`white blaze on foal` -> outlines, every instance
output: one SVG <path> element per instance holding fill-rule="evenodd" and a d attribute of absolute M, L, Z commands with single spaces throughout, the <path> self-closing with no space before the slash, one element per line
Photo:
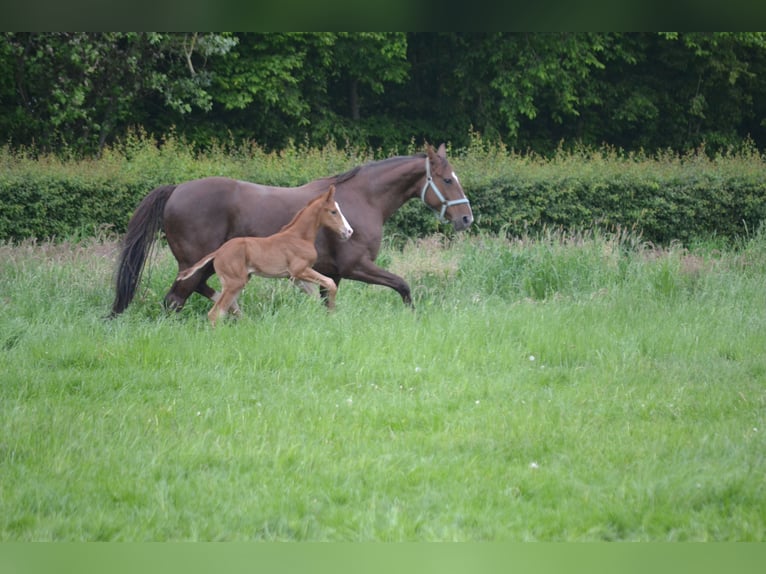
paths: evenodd
<path fill-rule="evenodd" d="M 353 234 L 353 230 L 341 210 L 336 200 L 335 205 L 336 209 L 342 220 L 344 226 L 340 233 L 342 239 L 347 239 Z"/>

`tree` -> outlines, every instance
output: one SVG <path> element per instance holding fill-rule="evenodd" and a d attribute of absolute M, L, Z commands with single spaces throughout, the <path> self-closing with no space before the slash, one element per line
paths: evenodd
<path fill-rule="evenodd" d="M 173 128 L 202 148 L 213 139 L 253 140 L 266 148 L 278 149 L 295 140 L 318 146 L 330 141 L 394 150 L 406 149 L 412 141 L 448 141 L 458 147 L 469 143 L 471 129 L 513 147 L 548 154 L 562 143 L 596 146 L 605 143 L 630 150 L 687 149 L 705 143 L 711 151 L 721 149 L 751 137 L 760 148 L 766 146 L 766 33 L 321 33 L 0 33 L 0 130 L 13 143 L 92 154 L 133 125 L 160 136 Z"/>
<path fill-rule="evenodd" d="M 207 91 L 212 78 L 206 69 L 209 58 L 226 54 L 236 42 L 236 38 L 222 34 L 95 33 L 3 33 L 2 40 L 3 67 L 13 74 L 13 93 L 5 85 L 0 95 L 3 109 L 10 112 L 2 117 L 17 143 L 35 143 L 44 148 L 57 149 L 64 145 L 86 152 L 98 152 L 109 139 L 131 124 L 143 123 L 153 111 L 141 102 L 157 97 L 168 110 L 184 115 L 195 108 L 210 109 L 211 99 Z"/>
<path fill-rule="evenodd" d="M 244 33 L 237 34 L 238 44 L 228 57 L 217 62 L 213 90 L 215 123 L 226 126 L 237 137 L 254 137 L 269 147 L 282 147 L 291 139 L 307 139 L 321 145 L 328 139 L 349 140 L 363 144 L 370 135 L 365 122 L 384 98 L 388 87 L 406 81 L 408 70 L 405 33 Z M 197 132 L 206 130 L 211 118 L 200 115 L 194 118 Z"/>

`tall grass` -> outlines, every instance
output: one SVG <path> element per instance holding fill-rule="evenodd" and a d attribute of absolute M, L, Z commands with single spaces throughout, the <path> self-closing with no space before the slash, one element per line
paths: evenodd
<path fill-rule="evenodd" d="M 766 325 L 766 238 L 755 234 L 735 250 L 657 248 L 629 235 L 547 233 L 515 240 L 493 235 L 412 240 L 401 249 L 385 246 L 379 260 L 411 281 L 417 311 L 407 311 L 393 291 L 346 281 L 340 284 L 337 313 L 331 314 L 284 282 L 254 279 L 240 298 L 245 317 L 208 328 L 206 300 L 194 299 L 179 315 L 166 315 L 158 306 L 175 273 L 172 257 L 161 248 L 134 304 L 118 320 L 106 321 L 115 246 L 110 240 L 0 245 L 0 540 L 761 540 L 765 539 Z"/>

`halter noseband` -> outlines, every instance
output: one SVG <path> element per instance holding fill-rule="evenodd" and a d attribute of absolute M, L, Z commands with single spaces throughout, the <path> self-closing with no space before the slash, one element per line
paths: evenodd
<path fill-rule="evenodd" d="M 428 157 L 426 157 L 426 180 L 421 193 L 421 200 L 434 212 L 441 223 L 446 223 L 449 221 L 444 217 L 447 209 L 453 205 L 466 204 L 470 204 L 469 200 L 466 198 L 451 200 L 447 201 L 433 180 L 430 169 L 430 162 Z M 425 197 L 429 187 L 433 190 L 441 206 L 441 210 L 439 211 L 427 203 Z"/>

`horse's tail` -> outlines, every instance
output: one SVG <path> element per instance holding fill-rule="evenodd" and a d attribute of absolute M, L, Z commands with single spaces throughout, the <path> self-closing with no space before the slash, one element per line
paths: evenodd
<path fill-rule="evenodd" d="M 188 279 L 217 256 L 218 254 L 218 249 L 214 252 L 209 254 L 201 259 L 196 263 L 192 266 L 180 272 L 179 273 L 175 281 L 182 281 Z"/>
<path fill-rule="evenodd" d="M 111 317 L 122 313 L 133 299 L 139 282 L 150 250 L 157 237 L 158 232 L 163 229 L 163 214 L 165 206 L 176 185 L 168 185 L 155 188 L 140 203 L 136 209 L 128 225 L 127 232 L 124 238 L 115 276 L 115 299 L 112 306 Z"/>

